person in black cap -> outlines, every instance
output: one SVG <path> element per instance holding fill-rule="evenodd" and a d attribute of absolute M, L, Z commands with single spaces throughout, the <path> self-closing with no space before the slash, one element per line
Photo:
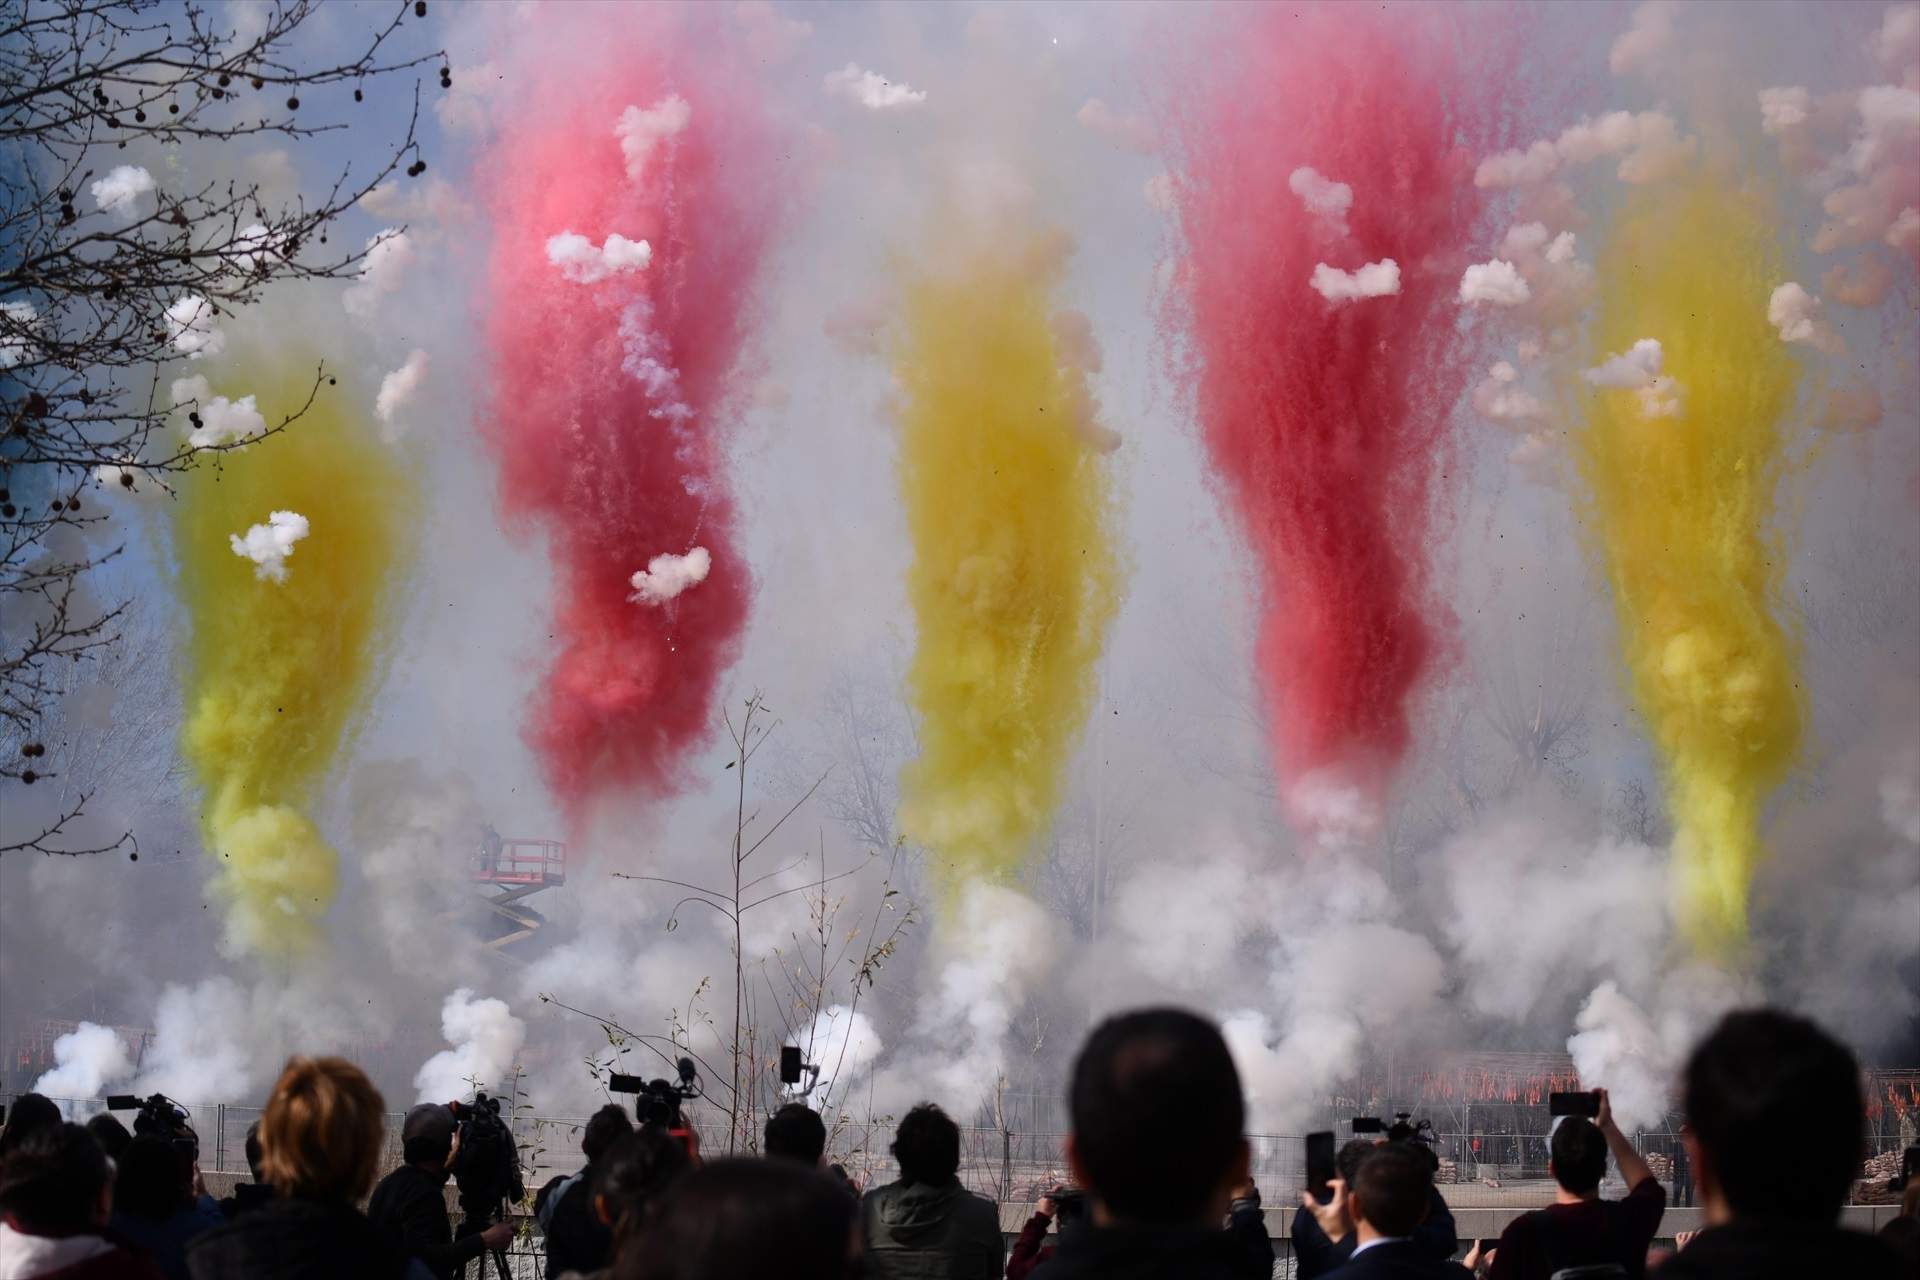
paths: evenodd
<path fill-rule="evenodd" d="M 514 1236 L 511 1223 L 498 1222 L 475 1234 L 454 1238 L 443 1192 L 454 1155 L 456 1122 L 449 1106 L 427 1102 L 408 1111 L 402 1130 L 404 1164 L 380 1181 L 368 1205 L 368 1218 L 392 1235 L 409 1255 L 421 1262 L 438 1280 L 454 1280 L 468 1261 L 490 1250 L 504 1249 Z"/>

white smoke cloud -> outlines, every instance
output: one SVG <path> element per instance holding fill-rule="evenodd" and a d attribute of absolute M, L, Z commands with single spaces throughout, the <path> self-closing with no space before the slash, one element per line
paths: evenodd
<path fill-rule="evenodd" d="M 648 108 L 627 106 L 614 127 L 622 151 L 628 180 L 638 183 L 644 180 L 654 152 L 664 143 L 682 133 L 691 122 L 691 105 L 677 94 L 667 96 Z"/>
<path fill-rule="evenodd" d="M 1822 201 L 1827 218 L 1814 237 L 1812 248 L 1818 253 L 1879 240 L 1911 253 L 1920 251 L 1920 226 L 1895 234 L 1912 202 L 1911 192 L 1920 186 L 1920 86 L 1873 85 L 1859 91 L 1853 101 L 1859 124 L 1839 169 L 1856 180 L 1829 191 Z"/>
<path fill-rule="evenodd" d="M 1345 236 L 1348 232 L 1346 217 L 1351 208 L 1354 193 L 1350 185 L 1328 179 L 1311 167 L 1303 166 L 1289 174 L 1289 189 L 1298 197 L 1309 212 L 1319 219 L 1336 236 Z"/>
<path fill-rule="evenodd" d="M 1532 295 L 1526 280 L 1512 263 L 1502 259 L 1495 259 L 1486 263 L 1469 265 L 1463 273 L 1458 290 L 1458 298 L 1463 304 L 1486 303 L 1506 308 L 1528 302 Z"/>
<path fill-rule="evenodd" d="M 1376 832 L 1383 818 L 1378 798 L 1371 791 L 1337 769 L 1328 768 L 1307 773 L 1294 781 L 1287 791 L 1285 801 L 1289 816 L 1321 849 L 1334 850 L 1349 847 Z"/>
<path fill-rule="evenodd" d="M 800 1041 L 808 1061 L 820 1068 L 820 1074 L 810 1096 L 810 1104 L 819 1110 L 846 1097 L 850 1089 L 863 1079 L 882 1051 L 882 1041 L 872 1021 L 867 1015 L 837 1002 L 818 1013 Z M 796 1095 L 804 1084 L 788 1091 Z"/>
<path fill-rule="evenodd" d="M 105 176 L 92 182 L 89 189 L 100 210 L 104 212 L 118 212 L 131 210 L 140 196 L 156 190 L 156 183 L 150 172 L 143 167 L 131 165 L 119 165 L 110 170 Z"/>
<path fill-rule="evenodd" d="M 630 240 L 616 233 L 607 235 L 603 247 L 596 248 L 588 238 L 571 231 L 566 231 L 549 238 L 546 247 L 546 256 L 565 278 L 578 284 L 591 285 L 617 274 L 628 274 L 644 269 L 650 264 L 652 253 L 650 242 Z"/>
<path fill-rule="evenodd" d="M 1775 287 L 1770 296 L 1767 313 L 1769 323 L 1775 326 L 1782 341 L 1790 343 L 1806 343 L 1824 352 L 1837 353 L 1845 350 L 1844 343 L 1824 318 L 1820 298 L 1810 294 L 1797 282 L 1788 282 Z"/>
<path fill-rule="evenodd" d="M 1612 978 L 1599 983 L 1579 1011 L 1568 1047 L 1583 1086 L 1608 1088 L 1616 1121 L 1627 1131 L 1656 1125 L 1671 1109 L 1685 1057 L 1719 1017 L 1742 1004 L 1759 1002 L 1759 994 L 1734 975 L 1706 967 L 1690 966 L 1664 973 L 1647 1000 L 1635 1000 Z"/>
<path fill-rule="evenodd" d="M 918 91 L 905 84 L 890 81 L 876 72 L 863 69 L 851 61 L 846 66 L 825 76 L 822 85 L 828 94 L 845 98 L 871 110 L 891 110 L 917 107 L 926 101 L 927 93 Z"/>
<path fill-rule="evenodd" d="M 376 315 L 385 298 L 398 291 L 415 256 L 415 247 L 409 233 L 388 227 L 367 240 L 363 262 L 356 284 L 343 291 L 342 302 L 348 314 L 366 321 Z"/>
<path fill-rule="evenodd" d="M 1811 113 L 1811 94 L 1802 86 L 1764 88 L 1757 93 L 1762 117 L 1762 132 L 1769 136 L 1779 136 L 1806 123 Z"/>
<path fill-rule="evenodd" d="M 1472 395 L 1472 402 L 1476 411 L 1489 420 L 1504 425 L 1536 422 L 1546 417 L 1546 406 L 1537 397 L 1518 385 L 1519 372 L 1513 364 L 1501 360 L 1490 367 L 1487 377 L 1477 384 Z"/>
<path fill-rule="evenodd" d="M 526 1023 L 512 1014 L 506 1002 L 496 998 L 478 998 L 470 988 L 459 988 L 444 1003 L 441 1016 L 442 1032 L 450 1047 L 437 1052 L 415 1074 L 416 1102 L 443 1102 L 467 1096 L 475 1089 L 498 1089 L 513 1068 L 526 1038 Z"/>
<path fill-rule="evenodd" d="M 1550 141 L 1541 140 L 1524 149 L 1513 149 L 1484 159 L 1476 168 L 1475 185 L 1485 189 L 1505 189 L 1541 183 L 1564 167 L 1582 165 L 1603 157 L 1620 157 L 1615 176 L 1631 185 L 1661 181 L 1681 171 L 1697 149 L 1695 139 L 1680 137 L 1675 119 L 1661 112 L 1614 111 L 1595 118 L 1584 118 Z"/>
<path fill-rule="evenodd" d="M 1920 74 L 1920 4 L 1904 3 L 1890 5 L 1884 13 L 1881 26 L 1868 39 L 1868 51 L 1884 72 L 1908 82 Z"/>
<path fill-rule="evenodd" d="M 1338 303 L 1362 299 L 1396 295 L 1400 292 L 1400 268 L 1396 261 L 1390 258 L 1365 265 L 1351 272 L 1335 268 L 1323 263 L 1316 264 L 1310 282 L 1312 288 L 1330 302 Z"/>
<path fill-rule="evenodd" d="M 155 1012 L 155 1037 L 145 1055 L 135 1091 L 142 1094 L 159 1091 L 187 1105 L 246 1099 L 257 1082 L 258 1066 L 253 1046 L 259 1029 L 247 993 L 228 977 L 215 977 L 193 987 L 171 984 L 162 993 Z"/>
<path fill-rule="evenodd" d="M 129 1077 L 134 1069 L 133 1057 L 128 1046 L 112 1028 L 89 1022 L 80 1022 L 75 1031 L 59 1036 L 52 1045 L 56 1066 L 38 1079 L 32 1086 L 33 1091 L 52 1098 L 67 1099 L 86 1099 L 100 1097 L 113 1085 Z"/>
<path fill-rule="evenodd" d="M 1626 353 L 1611 355 L 1600 365 L 1584 371 L 1582 377 L 1593 386 L 1610 389 L 1632 389 L 1638 393 L 1643 414 L 1650 417 L 1676 417 L 1680 411 L 1680 389 L 1673 378 L 1662 375 L 1663 351 L 1658 339 L 1647 338 L 1636 341 Z"/>
<path fill-rule="evenodd" d="M 651 606 L 659 606 L 676 598 L 689 588 L 705 580 L 711 569 L 711 555 L 705 547 L 696 546 L 685 554 L 663 553 L 652 557 L 647 568 L 631 575 L 629 582 L 634 591 L 628 598 L 630 602 Z"/>
<path fill-rule="evenodd" d="M 187 443 L 194 448 L 209 448 L 228 444 L 264 434 L 268 426 L 256 407 L 256 396 L 249 395 L 233 401 L 223 396 L 203 397 L 206 389 L 202 378 L 201 395 L 193 397 L 200 402 L 194 412 L 200 423 L 189 431 Z"/>
<path fill-rule="evenodd" d="M 37 310 L 29 303 L 16 301 L 0 302 L 0 370 L 12 369 L 29 357 L 34 342 L 29 335 L 37 318 Z"/>
<path fill-rule="evenodd" d="M 641 294 L 632 300 L 622 314 L 619 330 L 624 349 L 622 369 L 642 384 L 647 394 L 657 404 L 649 410 L 649 416 L 679 426 L 694 416 L 694 409 L 679 398 L 678 370 L 671 364 L 667 338 L 654 327 L 652 304 L 647 295 Z"/>
<path fill-rule="evenodd" d="M 175 351 L 192 359 L 219 356 L 226 346 L 226 332 L 215 326 L 213 306 L 203 295 L 187 294 L 170 304 L 165 313 L 171 343 Z"/>
<path fill-rule="evenodd" d="M 276 233 L 262 223 L 255 222 L 243 227 L 234 239 L 231 255 L 232 261 L 244 272 L 253 272 L 272 257 L 279 255 L 286 237 L 284 233 Z"/>
<path fill-rule="evenodd" d="M 1079 123 L 1124 148 L 1140 154 L 1150 154 L 1158 149 L 1158 139 L 1152 126 L 1138 116 L 1115 111 L 1099 98 L 1093 98 L 1086 101 L 1078 111 L 1075 118 Z"/>
<path fill-rule="evenodd" d="M 287 561 L 295 549 L 295 544 L 309 535 L 309 522 L 305 516 L 292 511 L 273 511 L 268 523 L 251 525 L 244 535 L 229 535 L 233 553 L 251 560 L 256 564 L 256 579 L 283 583 L 287 576 Z"/>
<path fill-rule="evenodd" d="M 1673 42 L 1675 20 L 1679 7 L 1675 0 L 1642 0 L 1633 13 L 1629 30 L 1617 37 L 1610 50 L 1609 61 L 1610 70 L 1616 75 L 1650 71 L 1657 65 Z"/>
<path fill-rule="evenodd" d="M 424 382 L 427 371 L 427 353 L 421 349 L 413 349 L 401 367 L 384 375 L 376 397 L 375 411 L 382 423 L 392 427 L 398 414 L 411 402 Z"/>
<path fill-rule="evenodd" d="M 170 384 L 170 396 L 172 404 L 177 407 L 190 403 L 202 404 L 207 402 L 211 399 L 210 383 L 204 375 L 192 375 L 187 377 L 173 379 Z"/>

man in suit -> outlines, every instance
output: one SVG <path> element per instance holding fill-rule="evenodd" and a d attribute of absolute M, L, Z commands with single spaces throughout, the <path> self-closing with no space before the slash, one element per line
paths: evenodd
<path fill-rule="evenodd" d="M 1324 1206 L 1304 1195 L 1303 1201 L 1328 1239 L 1339 1240 L 1352 1231 L 1356 1241 L 1350 1258 L 1327 1276 L 1325 1280 L 1471 1280 L 1471 1273 L 1457 1263 L 1439 1260 L 1413 1237 L 1430 1209 L 1432 1178 L 1429 1162 L 1400 1142 L 1378 1146 L 1362 1160 L 1349 1187 L 1344 1179 L 1333 1180 L 1333 1198 Z"/>

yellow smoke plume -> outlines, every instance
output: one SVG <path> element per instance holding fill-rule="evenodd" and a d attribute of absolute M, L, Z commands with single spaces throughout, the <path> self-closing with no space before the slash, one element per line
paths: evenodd
<path fill-rule="evenodd" d="M 317 792 L 348 740 L 381 664 L 387 617 L 414 495 L 409 477 L 341 389 L 323 384 L 312 407 L 284 432 L 228 453 L 188 475 L 174 506 L 173 539 L 187 621 L 182 749 L 202 790 L 201 825 L 206 846 L 219 863 L 213 884 L 226 905 L 228 946 L 250 953 L 290 959 L 311 946 L 336 890 L 339 860 L 307 814 Z M 310 531 L 286 559 L 284 580 L 262 577 L 231 542 L 278 511 L 305 515 Z M 269 424 L 305 401 L 311 381 L 276 375 L 245 383 Z"/>
<path fill-rule="evenodd" d="M 903 338 L 893 360 L 900 394 L 899 476 L 913 553 L 907 588 L 917 624 L 917 648 L 908 676 L 909 696 L 920 718 L 920 756 L 902 771 L 901 831 L 933 853 L 948 891 L 967 880 L 999 878 L 1015 868 L 1049 820 L 1095 692 L 1097 663 L 1116 604 L 1116 563 L 1110 540 L 1110 481 L 1099 451 L 1111 441 L 1093 422 L 1085 383 L 1085 320 L 1050 307 L 1064 257 L 1058 238 L 1035 237 L 1014 250 L 982 248 L 907 285 Z"/>
<path fill-rule="evenodd" d="M 1782 280 L 1780 222 L 1769 194 L 1708 173 L 1678 191 L 1646 194 L 1621 214 L 1596 264 L 1601 294 L 1591 343 L 1595 365 L 1646 337 L 1659 340 L 1673 392 L 1588 388 L 1586 430 L 1575 434 L 1575 452 L 1591 498 L 1590 522 L 1612 590 L 1629 686 L 1660 753 L 1672 819 L 1680 922 L 1696 951 L 1728 958 L 1746 939 L 1750 880 L 1762 853 L 1760 812 L 1796 756 L 1804 719 L 1796 641 L 1774 613 L 1785 565 L 1781 536 L 1773 520 L 1798 372 L 1795 357 L 1766 319 L 1770 292 Z M 1647 400 L 1680 399 L 1677 414 L 1648 413 Z"/>

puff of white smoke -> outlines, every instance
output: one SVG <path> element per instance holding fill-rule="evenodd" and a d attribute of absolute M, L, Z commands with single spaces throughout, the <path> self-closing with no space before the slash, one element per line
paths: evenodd
<path fill-rule="evenodd" d="M 252 1036 L 259 1031 L 247 994 L 229 978 L 215 977 L 195 986 L 169 985 L 162 993 L 156 1009 L 153 1042 L 145 1054 L 135 1091 L 142 1094 L 161 1092 L 186 1105 L 232 1101 L 247 1096 L 256 1082 Z"/>
<path fill-rule="evenodd" d="M 401 367 L 384 375 L 376 397 L 375 412 L 382 423 L 390 427 L 394 424 L 396 416 L 414 397 L 423 383 L 427 372 L 427 353 L 420 349 L 413 349 Z"/>
<path fill-rule="evenodd" d="M 1355 780 L 1334 769 L 1322 769 L 1305 774 L 1292 784 L 1286 795 L 1286 808 L 1295 824 L 1321 848 L 1334 849 L 1350 847 L 1378 830 L 1382 817 L 1377 798 Z"/>
<path fill-rule="evenodd" d="M 633 592 L 628 598 L 629 602 L 658 607 L 676 598 L 687 589 L 705 580 L 711 570 L 711 555 L 705 547 L 696 546 L 684 555 L 665 553 L 652 557 L 646 569 L 633 573 L 629 580 Z"/>
<path fill-rule="evenodd" d="M 615 134 L 619 142 L 629 180 L 638 183 L 644 179 L 651 158 L 660 145 L 684 131 L 691 121 L 691 107 L 685 99 L 674 93 L 645 109 L 635 106 L 625 108 L 615 126 Z"/>
<path fill-rule="evenodd" d="M 1763 132 L 1769 136 L 1778 136 L 1805 123 L 1811 113 L 1811 95 L 1804 86 L 1762 88 L 1758 93 Z"/>
<path fill-rule="evenodd" d="M 251 525 L 244 535 L 229 535 L 233 553 L 251 560 L 256 564 L 255 577 L 260 580 L 283 582 L 287 575 L 286 561 L 294 551 L 296 543 L 309 535 L 309 522 L 305 516 L 292 511 L 275 511 L 270 514 L 268 523 Z"/>
<path fill-rule="evenodd" d="M 1892 4 L 1884 13 L 1881 26 L 1868 39 L 1868 51 L 1883 70 L 1910 84 L 1920 76 L 1920 4 Z"/>
<path fill-rule="evenodd" d="M 1613 75 L 1650 71 L 1660 60 L 1673 41 L 1674 23 L 1678 10 L 1676 0 L 1644 0 L 1634 10 L 1628 30 L 1617 37 L 1610 50 L 1609 65 Z"/>
<path fill-rule="evenodd" d="M 38 313 L 31 304 L 19 301 L 0 302 L 0 370 L 11 369 L 26 359 L 32 350 L 33 342 L 30 336 Z"/>
<path fill-rule="evenodd" d="M 889 1103 L 933 1098 L 957 1115 L 970 1115 L 990 1093 L 1006 1070 L 1006 1033 L 1040 976 L 1053 968 L 1058 954 L 1060 929 L 1046 911 L 1022 894 L 998 885 L 972 881 L 960 891 L 952 916 L 936 934 L 937 978 L 908 1034 L 909 1049 L 874 1081 Z"/>
<path fill-rule="evenodd" d="M 647 394 L 655 403 L 648 416 L 677 425 L 694 416 L 693 408 L 679 399 L 678 371 L 670 362 L 670 349 L 664 334 L 654 327 L 652 303 L 644 293 L 634 298 L 622 312 L 619 329 L 624 351 L 622 369 L 641 383 Z"/>
<path fill-rule="evenodd" d="M 1892 272 L 1881 256 L 1867 255 L 1853 263 L 1837 263 L 1821 277 L 1822 297 L 1838 305 L 1861 308 L 1877 307 L 1885 298 L 1892 283 Z M 1920 213 L 1916 213 L 1916 221 L 1920 221 Z"/>
<path fill-rule="evenodd" d="M 170 386 L 170 396 L 172 404 L 177 407 L 190 403 L 205 403 L 211 398 L 210 383 L 204 375 L 192 375 L 172 380 Z"/>
<path fill-rule="evenodd" d="M 1911 158 L 1912 149 L 1920 143 L 1920 90 L 1890 85 L 1878 85 L 1862 88 L 1856 103 L 1862 127 L 1848 153 L 1848 165 L 1861 177 L 1869 176 L 1890 159 L 1897 157 Z"/>
<path fill-rule="evenodd" d="M 38 1079 L 32 1086 L 33 1091 L 52 1098 L 86 1099 L 100 1096 L 108 1086 L 132 1075 L 134 1064 L 130 1049 L 112 1028 L 89 1022 L 81 1022 L 74 1031 L 58 1037 L 52 1045 L 56 1066 Z"/>
<path fill-rule="evenodd" d="M 1626 353 L 1609 356 L 1600 366 L 1583 371 L 1582 377 L 1592 385 L 1602 388 L 1635 390 L 1639 395 L 1642 413 L 1650 417 L 1676 417 L 1680 411 L 1679 387 L 1673 378 L 1662 376 L 1663 351 L 1657 338 L 1639 339 Z"/>
<path fill-rule="evenodd" d="M 1527 148 L 1509 150 L 1484 159 L 1476 168 L 1475 182 L 1480 188 L 1503 189 L 1542 183 L 1564 166 L 1585 164 L 1601 157 L 1621 157 L 1615 175 L 1622 181 L 1637 185 L 1659 181 L 1678 173 L 1695 150 L 1695 139 L 1680 137 L 1674 118 L 1663 113 L 1616 111 L 1594 118 L 1584 118 L 1551 141 L 1539 140 Z"/>
<path fill-rule="evenodd" d="M 822 1109 L 834 1100 L 845 1098 L 847 1090 L 862 1079 L 883 1049 L 882 1041 L 868 1015 L 838 1003 L 818 1012 L 801 1041 L 809 1061 L 821 1069 L 811 1093 L 812 1105 Z M 804 1084 L 787 1089 L 790 1095 L 797 1095 L 807 1088 Z"/>
<path fill-rule="evenodd" d="M 1769 323 L 1775 326 L 1783 342 L 1809 344 L 1824 352 L 1837 353 L 1844 350 L 1844 343 L 1823 317 L 1820 299 L 1810 294 L 1796 282 L 1787 282 L 1775 287 L 1770 296 L 1767 312 Z"/>
<path fill-rule="evenodd" d="M 1310 280 L 1311 287 L 1328 301 L 1336 304 L 1355 300 L 1395 295 L 1400 292 L 1400 269 L 1394 258 L 1366 264 L 1351 272 L 1335 268 L 1323 263 L 1316 264 Z"/>
<path fill-rule="evenodd" d="M 497 1088 L 513 1068 L 526 1037 L 526 1025 L 498 998 L 478 998 L 470 988 L 459 988 L 446 999 L 442 1009 L 442 1032 L 450 1047 L 439 1051 L 420 1067 L 414 1078 L 417 1102 L 444 1102 L 465 1096 L 477 1088 Z"/>
<path fill-rule="evenodd" d="M 1528 301 L 1533 296 L 1526 280 L 1511 262 L 1497 258 L 1483 264 L 1472 264 L 1466 267 L 1458 287 L 1458 298 L 1464 304 L 1486 303 L 1504 307 L 1515 306 Z"/>
<path fill-rule="evenodd" d="M 415 256 L 414 242 L 408 234 L 396 228 L 386 228 L 367 240 L 362 265 L 355 284 L 342 293 L 342 304 L 349 314 L 361 320 L 372 319 L 386 297 L 398 291 Z"/>
<path fill-rule="evenodd" d="M 1535 396 L 1516 385 L 1519 375 L 1518 370 L 1510 362 L 1500 361 L 1491 366 L 1487 377 L 1477 384 L 1472 395 L 1472 402 L 1477 412 L 1491 421 L 1505 425 L 1538 421 L 1546 416 L 1545 405 Z"/>
<path fill-rule="evenodd" d="M 1333 181 L 1308 165 L 1293 170 L 1288 179 L 1289 189 L 1299 198 L 1309 213 L 1317 217 L 1327 229 L 1337 236 L 1345 236 L 1348 232 L 1346 217 L 1352 206 L 1353 194 L 1350 184 Z"/>
<path fill-rule="evenodd" d="M 213 304 L 202 295 L 187 294 L 170 304 L 165 313 L 170 341 L 175 351 L 192 359 L 217 356 L 225 350 L 226 332 L 215 326 Z"/>
<path fill-rule="evenodd" d="M 1759 997 L 1744 979 L 1717 969 L 1692 966 L 1664 972 L 1649 1002 L 1632 1000 L 1612 978 L 1597 985 L 1576 1016 L 1576 1032 L 1568 1040 L 1568 1049 L 1584 1086 L 1608 1088 L 1616 1121 L 1627 1131 L 1653 1126 L 1667 1114 L 1678 1080 L 1679 1070 L 1691 1048 L 1723 1013 Z"/>
<path fill-rule="evenodd" d="M 1137 116 L 1116 112 L 1098 97 L 1086 101 L 1075 115 L 1080 124 L 1105 137 L 1126 149 L 1141 154 L 1152 154 L 1158 147 L 1158 140 L 1152 126 Z"/>
<path fill-rule="evenodd" d="M 566 231 L 549 238 L 546 247 L 547 259 L 570 281 L 585 285 L 594 284 L 618 274 L 633 273 L 650 265 L 652 254 L 650 242 L 630 240 L 616 233 L 607 236 L 602 247 L 596 248 L 588 238 L 571 231 Z"/>
<path fill-rule="evenodd" d="M 195 449 L 222 446 L 263 434 L 266 430 L 265 420 L 255 407 L 256 396 L 248 395 L 234 402 L 222 395 L 201 400 L 197 409 L 200 425 L 191 430 L 188 436 L 188 444 Z"/>
<path fill-rule="evenodd" d="M 825 76 L 822 85 L 828 94 L 845 98 L 871 110 L 891 110 L 917 107 L 926 101 L 927 93 L 918 91 L 905 84 L 890 81 L 876 72 L 863 69 L 851 61 L 846 66 Z"/>
<path fill-rule="evenodd" d="M 142 167 L 133 165 L 119 165 L 110 170 L 105 176 L 92 182 L 88 189 L 102 212 L 118 212 L 132 209 L 140 196 L 156 190 L 156 183 L 149 171 Z"/>
<path fill-rule="evenodd" d="M 1477 165 L 1475 175 L 1476 186 L 1489 189 L 1506 189 L 1542 183 L 1559 169 L 1560 157 L 1552 141 L 1540 140 L 1523 149 L 1511 149 L 1486 158 Z"/>

